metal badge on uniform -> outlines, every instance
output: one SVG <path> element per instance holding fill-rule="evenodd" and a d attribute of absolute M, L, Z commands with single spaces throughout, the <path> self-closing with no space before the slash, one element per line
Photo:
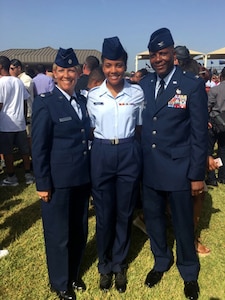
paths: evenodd
<path fill-rule="evenodd" d="M 177 89 L 176 92 L 175 96 L 170 100 L 169 99 L 168 106 L 168 107 L 173 108 L 177 108 L 186 109 L 187 95 L 181 95 L 181 90 Z"/>
<path fill-rule="evenodd" d="M 72 120 L 72 117 L 68 116 L 69 117 L 59 118 L 60 123 L 61 122 L 66 122 Z"/>

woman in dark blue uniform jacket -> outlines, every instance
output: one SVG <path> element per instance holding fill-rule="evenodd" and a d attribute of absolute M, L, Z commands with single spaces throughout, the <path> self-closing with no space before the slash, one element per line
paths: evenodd
<path fill-rule="evenodd" d="M 32 129 L 32 151 L 33 165 L 38 195 L 42 199 L 41 203 L 47 261 L 50 284 L 53 290 L 56 291 L 60 299 L 76 299 L 73 288 L 77 287 L 77 282 L 79 279 L 79 269 L 87 238 L 87 224 L 89 189 L 89 170 L 88 147 L 87 143 L 89 132 L 89 120 L 83 97 L 74 93 L 75 85 L 78 77 L 78 73 L 76 69 L 78 62 L 75 53 L 71 48 L 66 50 L 60 48 L 53 66 L 53 73 L 58 84 L 51 93 L 43 94 L 35 98 L 33 106 Z"/>

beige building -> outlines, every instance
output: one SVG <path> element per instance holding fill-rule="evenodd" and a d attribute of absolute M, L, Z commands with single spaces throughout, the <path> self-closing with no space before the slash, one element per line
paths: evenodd
<path fill-rule="evenodd" d="M 10 49 L 8 50 L 0 51 L 0 56 L 4 55 L 10 59 L 17 59 L 21 61 L 23 65 L 30 69 L 30 70 L 34 69 L 37 64 L 44 64 L 47 70 L 51 70 L 52 69 L 52 65 L 55 59 L 58 49 L 54 49 L 50 47 L 44 47 L 46 48 L 34 49 Z M 81 65 L 84 63 L 87 56 L 91 55 L 96 56 L 101 62 L 101 52 L 96 50 L 88 49 L 81 50 L 79 49 L 74 49 L 75 52 L 79 62 Z"/>

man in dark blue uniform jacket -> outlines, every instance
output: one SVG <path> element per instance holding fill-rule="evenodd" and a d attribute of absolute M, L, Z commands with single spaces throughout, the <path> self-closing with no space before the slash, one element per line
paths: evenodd
<path fill-rule="evenodd" d="M 42 215 L 46 250 L 47 261 L 50 284 L 53 290 L 56 291 L 60 299 L 76 299 L 74 288 L 85 288 L 84 282 L 79 282 L 79 269 L 87 238 L 88 200 L 90 192 L 89 187 L 89 167 L 88 150 L 89 120 L 83 96 L 73 93 L 78 76 L 77 68 L 78 62 L 76 56 L 72 48 L 66 49 L 60 48 L 56 57 L 53 67 L 53 74 L 58 84 L 51 93 L 42 94 L 35 98 L 33 106 L 32 127 L 32 150 L 33 166 L 38 194 L 41 200 Z"/>
<path fill-rule="evenodd" d="M 192 74 L 183 72 L 180 68 L 174 66 L 174 42 L 170 32 L 167 28 L 161 28 L 152 34 L 148 45 L 151 65 L 156 73 L 150 73 L 140 82 L 145 94 L 146 107 L 143 113 L 142 144 L 144 164 L 143 179 L 143 206 L 147 231 L 150 237 L 151 247 L 155 261 L 154 268 L 148 273 L 145 284 L 151 288 L 160 281 L 164 272 L 168 270 L 173 262 L 172 252 L 168 247 L 166 239 L 165 209 L 168 201 L 170 208 L 176 241 L 177 267 L 184 281 L 184 292 L 186 297 L 193 300 L 198 298 L 199 288 L 197 280 L 200 267 L 194 244 L 193 205 L 192 195 L 196 195 L 203 192 L 203 182 L 205 174 L 207 151 L 207 122 L 208 118 L 207 107 L 207 97 L 203 81 Z"/>

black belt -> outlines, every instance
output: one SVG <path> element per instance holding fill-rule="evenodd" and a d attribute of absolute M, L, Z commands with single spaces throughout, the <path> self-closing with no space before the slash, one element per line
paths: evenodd
<path fill-rule="evenodd" d="M 94 141 L 98 143 L 107 144 L 116 145 L 126 143 L 132 142 L 134 140 L 134 136 L 130 137 L 121 139 L 101 139 L 95 138 Z"/>

